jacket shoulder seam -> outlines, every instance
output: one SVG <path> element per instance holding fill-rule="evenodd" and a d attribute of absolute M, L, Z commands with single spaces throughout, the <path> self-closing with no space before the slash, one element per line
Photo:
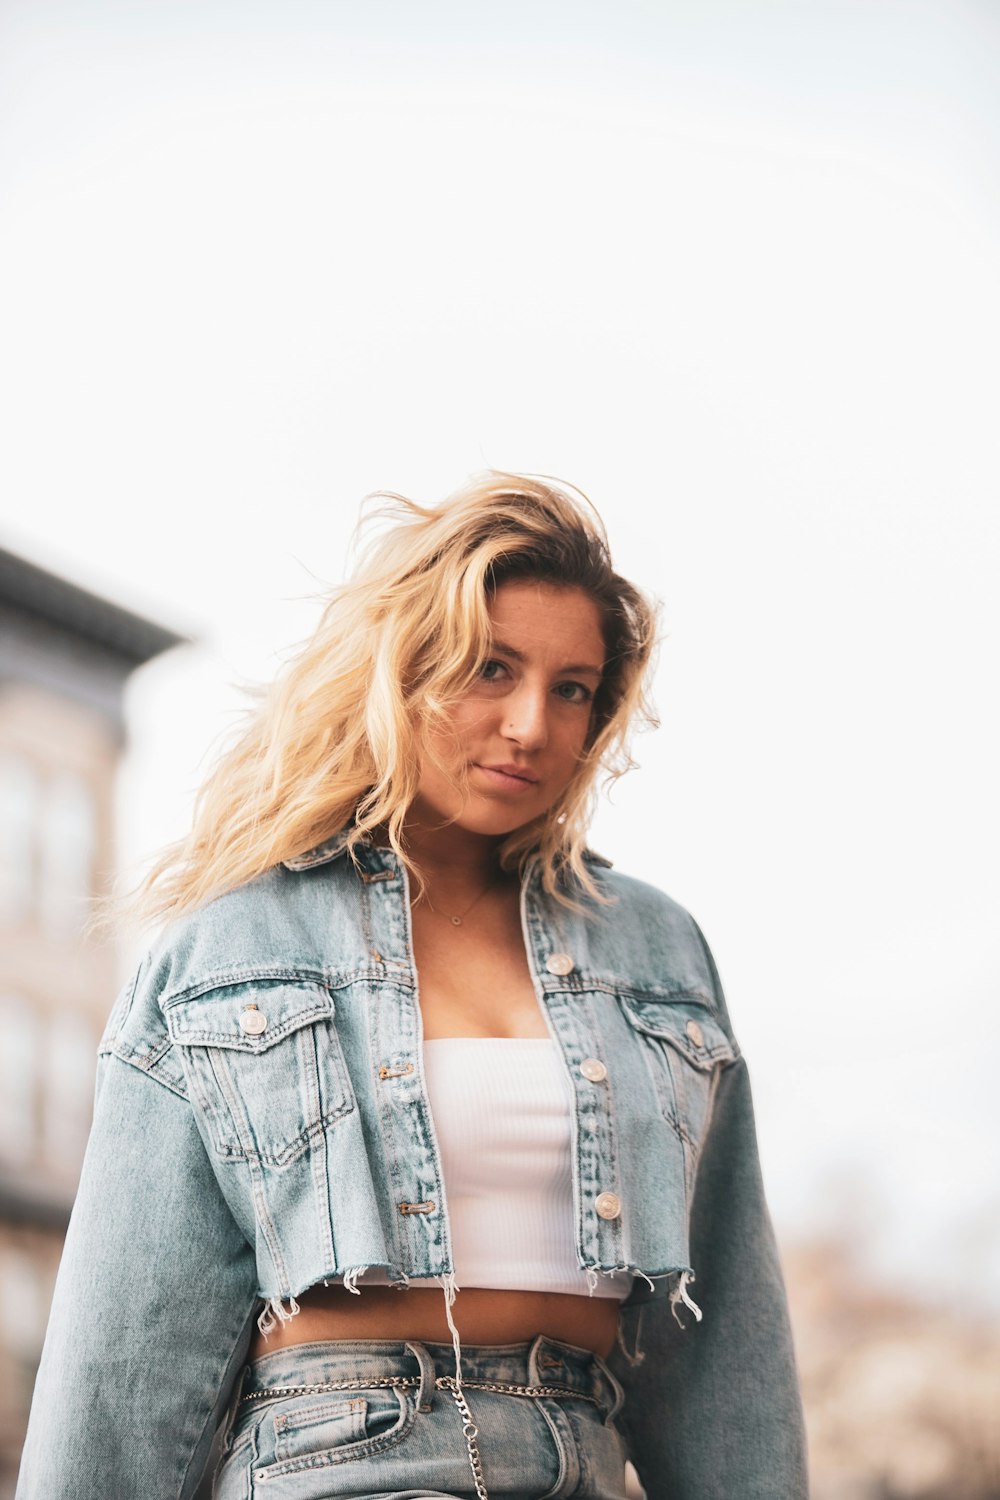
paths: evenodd
<path fill-rule="evenodd" d="M 189 1102 L 189 1097 L 186 1091 L 156 1070 L 159 1063 L 174 1050 L 173 1042 L 169 1042 L 154 1053 L 146 1057 L 138 1056 L 122 1048 L 115 1042 L 103 1050 L 104 1054 L 132 1067 L 185 1102 Z"/>

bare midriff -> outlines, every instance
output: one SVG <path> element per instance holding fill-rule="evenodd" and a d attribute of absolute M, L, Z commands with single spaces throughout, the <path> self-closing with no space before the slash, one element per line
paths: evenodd
<path fill-rule="evenodd" d="M 257 1331 L 249 1353 L 252 1360 L 283 1347 L 330 1340 L 371 1340 L 451 1342 L 443 1291 L 438 1287 L 397 1288 L 373 1285 L 365 1288 L 362 1281 L 356 1296 L 341 1286 L 312 1287 L 297 1298 L 300 1310 L 289 1322 L 277 1324 L 266 1337 Z M 542 1292 L 463 1288 L 454 1301 L 452 1313 L 462 1344 L 502 1345 L 529 1341 L 539 1334 L 606 1356 L 614 1345 L 620 1303 L 614 1299 Z"/>

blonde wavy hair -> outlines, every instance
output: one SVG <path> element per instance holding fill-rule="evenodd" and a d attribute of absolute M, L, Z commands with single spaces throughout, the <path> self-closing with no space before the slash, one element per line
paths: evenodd
<path fill-rule="evenodd" d="M 628 743 L 636 724 L 658 725 L 645 687 L 656 642 L 657 606 L 613 570 L 604 524 L 583 492 L 561 480 L 489 469 L 431 508 L 386 490 L 366 496 L 351 540 L 359 554 L 351 577 L 329 595 L 317 627 L 269 684 L 245 689 L 254 702 L 197 795 L 190 834 L 164 849 L 135 893 L 117 906 L 136 921 L 181 915 L 348 828 L 347 853 L 379 829 L 424 889 L 419 866 L 406 848 L 405 818 L 419 786 L 422 730 L 449 733 L 448 707 L 472 685 L 490 653 L 490 596 L 506 581 L 535 579 L 584 591 L 600 608 L 606 652 L 604 675 L 595 695 L 589 731 L 577 771 L 559 799 L 544 815 L 511 832 L 497 848 L 501 868 L 523 870 L 531 857 L 539 858 L 543 885 L 555 899 L 576 908 L 570 874 L 593 901 L 608 902 L 589 874 L 583 855 L 601 771 L 611 783 L 635 765 Z M 377 519 L 389 523 L 359 547 L 364 529 Z M 369 500 L 383 503 L 366 514 Z"/>

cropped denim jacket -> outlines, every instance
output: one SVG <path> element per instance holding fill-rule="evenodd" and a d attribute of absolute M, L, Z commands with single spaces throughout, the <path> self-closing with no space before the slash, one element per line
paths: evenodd
<path fill-rule="evenodd" d="M 258 1321 L 294 1316 L 295 1295 L 311 1286 L 382 1266 L 391 1280 L 453 1274 L 447 1196 L 422 1069 L 421 1022 L 410 928 L 407 872 L 392 851 L 364 843 L 350 859 L 344 834 L 173 922 L 132 974 L 115 1004 L 101 1045 L 93 1127 L 57 1283 L 16 1500 L 187 1500 L 198 1491 Z M 581 1270 L 637 1272 L 609 1364 L 626 1392 L 619 1423 L 650 1500 L 802 1500 L 807 1491 L 801 1409 L 782 1278 L 761 1184 L 748 1079 L 709 950 L 692 917 L 659 891 L 588 855 L 592 874 L 615 902 L 573 913 L 544 893 L 535 863 L 521 880 L 521 928 L 540 1004 L 573 1086 L 574 1235 Z"/>

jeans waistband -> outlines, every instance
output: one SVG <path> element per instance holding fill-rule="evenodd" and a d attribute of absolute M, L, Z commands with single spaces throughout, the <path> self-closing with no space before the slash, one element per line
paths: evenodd
<path fill-rule="evenodd" d="M 418 1406 L 429 1409 L 438 1378 L 452 1379 L 456 1370 L 452 1344 L 415 1341 L 315 1341 L 287 1347 L 259 1357 L 246 1370 L 242 1393 L 243 1400 L 266 1400 L 269 1393 L 342 1381 L 363 1385 L 365 1380 L 404 1379 L 418 1387 Z M 554 1398 L 577 1395 L 596 1403 L 606 1421 L 614 1420 L 623 1399 L 621 1388 L 599 1355 L 540 1335 L 532 1341 L 500 1346 L 462 1345 L 462 1384 L 473 1389 L 477 1384 L 551 1388 Z"/>

